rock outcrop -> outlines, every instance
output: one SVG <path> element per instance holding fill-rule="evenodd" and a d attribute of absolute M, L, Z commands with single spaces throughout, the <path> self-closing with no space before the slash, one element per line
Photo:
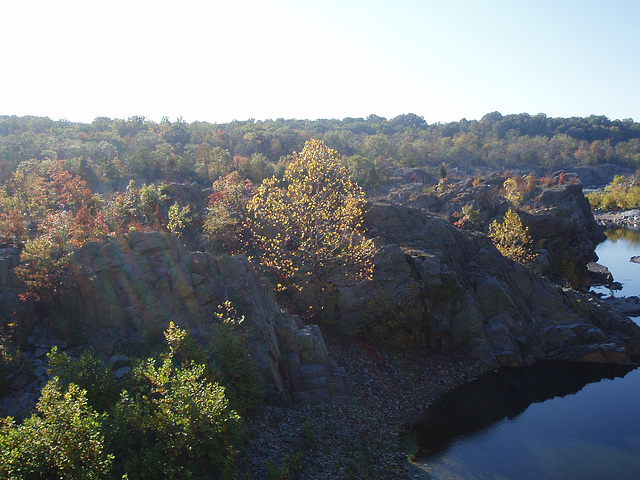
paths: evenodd
<path fill-rule="evenodd" d="M 592 188 L 602 187 L 611 183 L 616 175 L 620 175 L 629 176 L 635 173 L 633 169 L 614 164 L 598 164 L 600 165 L 575 167 L 569 167 L 566 171 L 577 174 L 585 186 Z"/>
<path fill-rule="evenodd" d="M 18 323 L 24 335 L 17 339 L 25 350 L 19 372 L 10 379 L 10 399 L 0 400 L 0 410 L 10 405 L 32 405 L 46 378 L 46 351 L 56 344 L 74 354 L 91 344 L 121 376 L 128 371 L 127 356 L 145 353 L 146 344 L 159 340 L 171 321 L 206 342 L 207 328 L 218 306 L 228 299 L 250 326 L 249 347 L 273 398 L 347 401 L 348 395 L 342 369 L 331 360 L 320 329 L 279 308 L 270 289 L 244 257 L 191 252 L 172 234 L 131 232 L 124 238 L 89 244 L 75 253 L 69 286 L 63 294 L 44 301 L 36 312 L 27 311 L 17 296 L 22 287 L 12 271 L 19 262 L 19 250 L 9 246 L 0 250 L 0 296 L 4 324 Z M 640 352 L 640 328 L 623 315 L 590 296 L 553 284 L 522 266 L 502 257 L 485 235 L 456 228 L 447 221 L 420 208 L 378 202 L 367 212 L 366 223 L 377 245 L 373 280 L 350 284 L 344 275 L 334 280 L 333 317 L 336 327 L 346 335 L 364 335 L 384 343 L 442 353 L 463 353 L 492 366 L 520 366 L 551 358 L 585 362 L 628 363 Z M 537 230 L 562 238 L 555 246 L 559 252 L 579 236 L 589 241 L 596 233 L 579 184 L 545 190 L 537 200 L 549 213 L 530 220 Z M 576 245 L 572 255 L 581 256 L 582 246 Z M 491 196 L 490 189 L 479 187 L 479 192 Z"/>
<path fill-rule="evenodd" d="M 272 294 L 244 257 L 221 256 L 217 258 L 205 253 L 187 251 L 177 238 L 170 234 L 131 232 L 126 238 L 87 245 L 75 253 L 69 289 L 59 297 L 42 303 L 42 316 L 31 315 L 22 319 L 23 328 L 39 334 L 45 341 L 34 338 L 25 347 L 29 350 L 41 348 L 40 360 L 44 359 L 45 347 L 63 344 L 70 352 L 80 351 L 84 346 L 91 345 L 107 360 L 131 353 L 145 355 L 147 344 L 159 341 L 171 321 L 206 342 L 207 323 L 213 321 L 216 308 L 228 299 L 248 325 L 249 349 L 260 370 L 272 397 L 287 401 L 299 399 L 346 401 L 348 397 L 342 372 L 329 357 L 322 334 L 316 325 L 303 325 L 299 318 L 281 311 Z M 8 267 L 2 275 L 12 273 Z M 114 368 L 122 366 L 114 361 Z"/>
<path fill-rule="evenodd" d="M 569 174 L 563 174 L 563 183 L 556 181 L 556 185 L 545 188 L 535 198 L 535 207 L 529 215 L 522 215 L 523 223 L 527 226 L 535 244 L 539 245 L 546 254 L 547 266 L 541 271 L 556 281 L 566 281 L 575 287 L 589 288 L 590 282 L 586 266 L 591 262 L 596 261 L 595 246 L 606 239 L 606 237 L 592 215 L 590 204 L 583 194 L 582 185 L 577 177 Z"/>
<path fill-rule="evenodd" d="M 557 283 L 570 285 L 576 288 L 589 289 L 589 279 L 586 266 L 589 262 L 596 261 L 595 246 L 606 238 L 592 214 L 588 200 L 584 196 L 581 182 L 577 175 L 560 171 L 550 176 L 544 183 L 522 192 L 522 203 L 519 214 L 524 225 L 528 228 L 538 254 L 536 269 L 538 273 L 547 276 Z M 464 223 L 463 207 L 470 207 L 475 213 L 476 218 L 471 228 L 487 232 L 490 223 L 494 220 L 501 221 L 503 216 L 513 205 L 500 194 L 505 180 L 504 175 L 494 174 L 476 184 L 469 179 L 452 184 L 440 195 L 417 195 L 411 200 L 404 200 L 406 205 L 433 213 L 451 223 Z"/>
<path fill-rule="evenodd" d="M 372 281 L 353 285 L 335 282 L 338 292 L 336 308 L 341 318 L 339 325 L 344 333 L 352 335 L 359 333 L 378 335 L 391 343 L 403 344 L 407 338 L 420 339 L 425 348 L 444 353 L 463 351 L 496 366 L 520 366 L 534 363 L 537 359 L 552 358 L 579 361 L 624 363 L 640 353 L 640 328 L 626 317 L 599 305 L 590 297 L 548 282 L 524 267 L 501 256 L 485 235 L 460 231 L 441 219 L 418 210 L 392 204 L 376 204 L 369 210 L 366 221 L 373 234 L 377 235 L 376 269 Z M 403 311 L 402 322 L 398 324 L 395 312 Z"/>

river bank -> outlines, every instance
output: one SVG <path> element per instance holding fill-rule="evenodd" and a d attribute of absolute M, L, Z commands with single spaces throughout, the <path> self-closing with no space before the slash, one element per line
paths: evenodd
<path fill-rule="evenodd" d="M 339 366 L 343 367 L 351 395 L 349 404 L 321 403 L 298 403 L 283 407 L 269 406 L 248 423 L 250 443 L 240 462 L 242 474 L 251 474 L 250 478 L 355 479 L 367 478 L 386 479 L 411 479 L 428 478 L 409 462 L 401 443 L 400 435 L 403 425 L 422 414 L 431 403 L 448 391 L 475 378 L 487 369 L 481 365 L 460 358 L 402 352 L 398 353 L 383 353 L 360 344 L 328 339 L 328 344 L 331 355 Z M 267 477 L 267 471 L 289 474 L 279 477 Z"/>
<path fill-rule="evenodd" d="M 640 210 L 635 210 L 615 212 L 599 213 L 594 214 L 599 224 L 604 228 L 611 229 L 607 232 L 608 240 L 598 245 L 595 250 L 598 257 L 598 263 L 593 262 L 587 265 L 591 280 L 591 286 L 596 295 L 599 302 L 614 308 L 627 316 L 634 317 L 640 316 L 640 294 L 638 273 L 640 272 L 636 258 L 640 250 L 640 231 L 635 222 L 640 223 Z"/>
<path fill-rule="evenodd" d="M 597 211 L 593 212 L 594 219 L 602 228 L 607 229 L 619 227 L 636 228 L 640 228 L 640 209 L 634 209 L 632 210 L 601 212 Z"/>

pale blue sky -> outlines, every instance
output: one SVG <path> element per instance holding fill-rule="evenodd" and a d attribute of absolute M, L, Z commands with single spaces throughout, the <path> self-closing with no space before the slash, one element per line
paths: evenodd
<path fill-rule="evenodd" d="M 488 112 L 545 114 L 556 117 L 605 115 L 612 119 L 640 118 L 640 0 L 528 0 L 387 0 L 329 0 L 325 1 L 285 0 L 176 0 L 172 1 L 120 0 L 0 0 L 0 40 L 2 48 L 0 79 L 0 115 L 35 115 L 90 123 L 97 115 L 120 119 L 137 114 L 158 121 L 164 116 L 192 121 L 227 122 L 236 119 L 365 117 L 372 113 L 389 118 L 405 113 L 416 113 L 430 123 L 478 119 Z"/>

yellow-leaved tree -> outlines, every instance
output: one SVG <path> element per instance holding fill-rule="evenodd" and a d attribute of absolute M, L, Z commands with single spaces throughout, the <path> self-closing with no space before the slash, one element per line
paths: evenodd
<path fill-rule="evenodd" d="M 522 204 L 524 197 L 522 193 L 518 184 L 517 180 L 513 178 L 508 178 L 504 181 L 503 186 L 504 191 L 503 193 L 504 197 L 512 204 L 515 206 L 519 206 Z"/>
<path fill-rule="evenodd" d="M 521 263 L 525 263 L 535 259 L 535 255 L 533 251 L 532 240 L 528 232 L 528 227 L 523 226 L 522 222 L 519 216 L 513 209 L 509 209 L 505 214 L 503 222 L 499 223 L 495 220 L 489 225 L 489 233 L 488 235 L 496 247 L 503 255 Z"/>
<path fill-rule="evenodd" d="M 330 276 L 335 275 L 338 270 L 355 279 L 363 279 L 371 276 L 373 268 L 372 258 L 375 251 L 373 241 L 365 236 L 362 219 L 365 200 L 363 191 L 350 177 L 337 152 L 315 138 L 306 142 L 302 152 L 293 154 L 293 159 L 286 169 L 283 182 L 274 177 L 264 180 L 247 206 L 249 217 L 248 222 L 259 250 L 262 264 L 274 270 L 282 289 L 289 285 L 299 289 L 311 287 L 316 300 Z"/>

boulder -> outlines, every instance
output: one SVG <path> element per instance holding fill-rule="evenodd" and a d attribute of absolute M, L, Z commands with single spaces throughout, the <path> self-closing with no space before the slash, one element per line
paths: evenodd
<path fill-rule="evenodd" d="M 590 285 L 595 286 L 599 286 L 610 285 L 613 281 L 613 277 L 611 273 L 607 267 L 595 262 L 591 262 L 587 264 L 587 269 L 590 280 Z"/>
<path fill-rule="evenodd" d="M 549 253 L 551 269 L 543 269 L 543 273 L 560 282 L 565 282 L 577 287 L 588 289 L 590 281 L 586 265 L 597 260 L 595 253 L 595 246 L 606 239 L 606 237 L 592 215 L 589 203 L 583 193 L 581 181 L 566 174 L 564 183 L 544 188 L 535 198 L 535 207 L 530 214 L 522 215 L 523 224 L 527 227 L 535 245 L 542 246 Z"/>

